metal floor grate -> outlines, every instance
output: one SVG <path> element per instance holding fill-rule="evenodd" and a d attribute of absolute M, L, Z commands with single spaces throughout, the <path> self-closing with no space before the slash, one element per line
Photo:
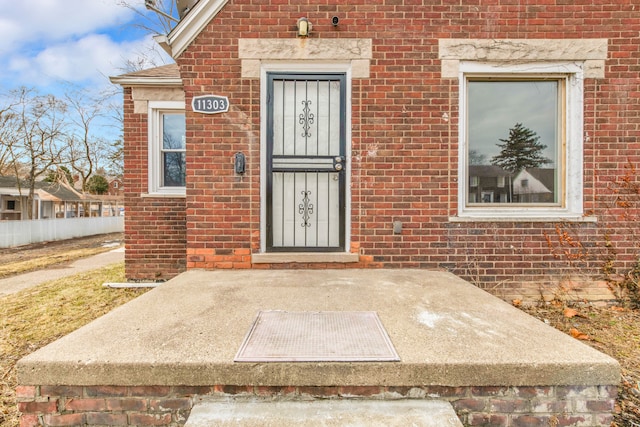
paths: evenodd
<path fill-rule="evenodd" d="M 339 362 L 354 361 L 396 361 L 400 360 L 376 312 L 306 312 L 260 311 L 234 360 L 238 362 L 288 362 L 333 361 Z"/>

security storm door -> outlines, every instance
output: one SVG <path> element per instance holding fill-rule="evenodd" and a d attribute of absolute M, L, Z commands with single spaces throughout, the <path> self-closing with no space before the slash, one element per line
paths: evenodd
<path fill-rule="evenodd" d="M 345 118 L 346 74 L 296 74 L 268 73 L 267 81 L 267 251 L 345 251 Z"/>

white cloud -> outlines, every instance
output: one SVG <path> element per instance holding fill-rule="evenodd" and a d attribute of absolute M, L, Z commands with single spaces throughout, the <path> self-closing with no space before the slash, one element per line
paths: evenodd
<path fill-rule="evenodd" d="M 84 84 L 107 84 L 106 76 L 121 74 L 126 61 L 145 54 L 157 46 L 151 37 L 135 30 L 133 24 L 139 17 L 131 10 L 120 5 L 121 0 L 30 0 L 12 1 L 0 0 L 0 86 L 9 87 L 25 86 L 46 87 L 61 81 Z M 143 0 L 127 0 L 132 4 L 144 11 Z M 169 60 L 166 56 L 155 62 L 160 64 Z"/>
<path fill-rule="evenodd" d="M 41 83 L 59 80 L 71 82 L 96 82 L 104 80 L 104 76 L 122 73 L 121 69 L 128 57 L 143 48 L 145 44 L 154 43 L 148 38 L 131 42 L 116 43 L 106 35 L 96 34 L 91 34 L 77 40 L 49 46 L 33 57 L 17 56 L 12 59 L 9 65 L 9 70 L 21 76 L 20 80 L 28 82 L 37 82 Z"/>
<path fill-rule="evenodd" d="M 132 19 L 133 11 L 119 5 L 117 0 L 22 0 L 20 1 L 4 1 L 0 3 L 0 44 L 0 53 L 5 53 L 13 51 L 28 43 L 39 42 L 55 42 L 69 37 L 81 35 L 116 25 L 123 24 Z"/>

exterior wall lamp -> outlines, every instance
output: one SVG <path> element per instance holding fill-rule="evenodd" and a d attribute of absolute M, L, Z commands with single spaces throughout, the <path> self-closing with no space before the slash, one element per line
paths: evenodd
<path fill-rule="evenodd" d="M 312 27 L 312 25 L 306 17 L 302 17 L 298 19 L 297 23 L 297 27 L 298 31 L 297 33 L 298 37 L 308 37 Z"/>

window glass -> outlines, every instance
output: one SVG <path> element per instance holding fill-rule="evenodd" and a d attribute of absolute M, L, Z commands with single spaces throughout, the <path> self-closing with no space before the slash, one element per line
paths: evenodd
<path fill-rule="evenodd" d="M 466 204 L 479 206 L 490 204 L 523 204 L 556 205 L 560 203 L 562 158 L 561 154 L 563 79 L 478 79 L 470 78 L 467 82 L 467 175 L 469 179 L 466 191 Z"/>
<path fill-rule="evenodd" d="M 166 187 L 184 187 L 186 174 L 186 158 L 185 154 L 186 140 L 186 132 L 185 117 L 184 113 L 164 113 L 162 116 L 162 150 L 161 148 L 163 171 L 163 181 L 162 185 Z"/>

